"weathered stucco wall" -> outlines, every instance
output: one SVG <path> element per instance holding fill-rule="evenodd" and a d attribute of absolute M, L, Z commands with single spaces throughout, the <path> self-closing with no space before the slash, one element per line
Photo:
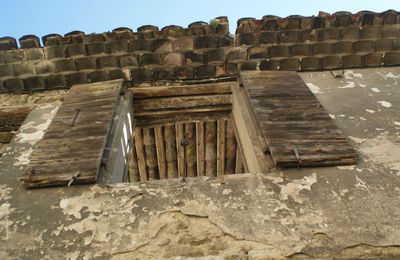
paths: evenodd
<path fill-rule="evenodd" d="M 297 259 L 327 258 L 350 259 L 379 259 L 400 257 L 400 123 L 399 119 L 400 107 L 398 101 L 400 97 L 400 68 L 347 70 L 344 78 L 334 78 L 327 72 L 301 73 L 303 78 L 360 154 L 359 162 L 356 166 L 311 168 L 278 171 L 268 175 L 248 174 L 215 178 L 193 178 L 158 181 L 142 184 L 117 185 L 113 187 L 87 186 L 26 190 L 17 179 L 28 162 L 33 143 L 39 140 L 58 107 L 57 103 L 40 106 L 31 114 L 4 156 L 0 158 L 0 259 L 18 258 L 22 259 L 45 258 L 90 259 L 94 258 L 135 259 L 214 256 L 215 258 L 272 259 L 286 258 Z"/>

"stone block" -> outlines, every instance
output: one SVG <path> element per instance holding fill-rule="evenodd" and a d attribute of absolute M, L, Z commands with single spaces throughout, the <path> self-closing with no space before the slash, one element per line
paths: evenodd
<path fill-rule="evenodd" d="M 390 53 L 385 53 L 383 60 L 384 66 L 395 66 L 400 65 L 400 52 L 388 52 Z"/>
<path fill-rule="evenodd" d="M 71 45 L 66 45 L 66 53 L 67 57 L 73 57 L 86 56 L 86 49 L 84 44 L 69 44 Z"/>
<path fill-rule="evenodd" d="M 340 31 L 338 28 L 332 27 L 331 28 L 327 28 L 320 31 L 320 40 L 323 41 L 336 41 L 341 39 L 340 35 Z"/>
<path fill-rule="evenodd" d="M 354 52 L 356 53 L 369 52 L 373 52 L 374 50 L 374 41 L 370 40 L 364 40 L 360 41 L 354 42 L 353 49 L 354 47 Z"/>
<path fill-rule="evenodd" d="M 278 32 L 278 39 L 279 43 L 295 43 L 299 42 L 300 36 L 300 31 L 296 30 L 291 30 L 293 31 L 284 31 Z"/>
<path fill-rule="evenodd" d="M 214 65 L 201 65 L 195 68 L 195 75 L 197 79 L 210 78 L 216 77 L 216 66 Z"/>
<path fill-rule="evenodd" d="M 318 16 L 314 16 L 313 19 L 312 24 L 312 28 L 314 29 L 318 29 L 325 28 L 325 22 L 326 18 L 324 17 Z"/>
<path fill-rule="evenodd" d="M 0 51 L 10 50 L 17 49 L 18 49 L 17 42 L 15 38 L 9 37 L 1 37 L 0 40 Z"/>
<path fill-rule="evenodd" d="M 90 72 L 89 75 L 89 82 L 98 82 L 107 81 L 109 78 L 109 72 L 106 70 L 95 70 L 97 71 Z"/>
<path fill-rule="evenodd" d="M 133 69 L 131 70 L 132 80 L 135 82 L 152 81 L 154 80 L 153 73 L 153 71 L 149 69 Z"/>
<path fill-rule="evenodd" d="M 52 74 L 46 77 L 45 78 L 45 83 L 46 89 L 52 90 L 50 89 L 56 89 L 65 88 L 67 84 L 65 75 L 61 73 L 62 74 Z"/>
<path fill-rule="evenodd" d="M 44 52 L 42 48 L 32 48 L 28 49 L 24 49 L 23 51 L 24 55 L 26 61 L 30 61 L 43 60 L 44 58 Z"/>
<path fill-rule="evenodd" d="M 374 45 L 376 53 L 377 52 L 389 52 L 393 51 L 394 41 L 393 39 L 379 39 L 377 40 L 376 40 Z"/>
<path fill-rule="evenodd" d="M 311 47 L 313 55 L 328 55 L 332 54 L 332 44 L 330 43 L 314 43 L 316 44 L 312 44 Z"/>
<path fill-rule="evenodd" d="M 288 46 L 284 45 L 272 45 L 274 46 L 269 46 L 268 49 L 270 57 L 285 57 L 289 56 L 289 50 Z"/>
<path fill-rule="evenodd" d="M 321 65 L 322 69 L 334 69 L 341 68 L 342 66 L 342 58 L 338 56 L 325 56 L 327 57 L 322 57 L 320 63 L 321 61 Z"/>
<path fill-rule="evenodd" d="M 363 55 L 362 58 L 362 63 L 364 67 L 372 67 L 381 66 L 382 64 L 382 56 L 384 56 L 380 53 L 368 53 L 370 54 Z"/>
<path fill-rule="evenodd" d="M 66 75 L 67 83 L 70 87 L 71 86 L 78 84 L 84 84 L 88 83 L 88 76 L 86 72 L 72 72 L 74 73 L 69 73 Z"/>
<path fill-rule="evenodd" d="M 205 51 L 205 56 L 207 64 L 208 63 L 218 63 L 225 62 L 226 56 L 225 49 L 219 48 L 221 49 L 214 49 Z"/>
<path fill-rule="evenodd" d="M 172 48 L 174 52 L 181 52 L 190 51 L 194 49 L 194 38 L 192 37 L 180 37 L 182 38 L 175 39 L 172 43 Z"/>
<path fill-rule="evenodd" d="M 347 55 L 342 57 L 342 67 L 345 68 L 358 68 L 362 67 L 362 56 L 360 55 L 353 54 L 351 55 Z"/>
<path fill-rule="evenodd" d="M 192 51 L 186 52 L 184 53 L 186 62 L 188 64 L 203 64 L 205 61 L 205 56 L 204 51 L 200 50 L 195 50 L 197 51 Z"/>
<path fill-rule="evenodd" d="M 226 57 L 227 61 L 242 60 L 248 59 L 247 58 L 247 47 L 234 47 L 229 49 Z"/>
<path fill-rule="evenodd" d="M 348 28 L 343 28 L 341 29 L 341 33 L 342 37 L 340 37 L 344 40 L 359 40 L 360 36 L 360 28 L 358 27 L 350 27 Z"/>
<path fill-rule="evenodd" d="M 237 45 L 237 46 L 246 45 L 256 45 L 257 43 L 257 39 L 256 34 L 252 33 L 244 33 L 237 35 L 237 40 L 238 38 Z"/>
<path fill-rule="evenodd" d="M 335 21 L 334 23 L 335 27 L 348 27 L 354 24 L 354 22 L 350 13 L 341 13 L 339 14 L 335 14 Z"/>
<path fill-rule="evenodd" d="M 278 61 L 274 60 L 262 60 L 261 62 L 260 60 L 259 66 L 259 70 L 263 71 L 266 70 L 278 70 Z"/>
<path fill-rule="evenodd" d="M 66 57 L 65 52 L 65 46 L 63 45 L 55 45 L 53 46 L 49 46 L 44 48 L 44 52 L 47 59 L 53 59 L 64 58 Z"/>
<path fill-rule="evenodd" d="M 134 54 L 125 54 L 127 55 L 120 56 L 119 59 L 120 65 L 121 67 L 132 66 L 139 66 L 139 60 L 138 55 Z"/>
<path fill-rule="evenodd" d="M 364 26 L 360 31 L 360 38 L 363 39 L 378 39 L 382 37 L 382 26 Z"/>
<path fill-rule="evenodd" d="M 333 44 L 333 53 L 336 54 L 352 54 L 353 52 L 353 43 L 348 41 L 341 41 Z"/>
<path fill-rule="evenodd" d="M 70 59 L 61 59 L 63 60 L 58 60 L 54 61 L 54 63 L 55 71 L 58 72 L 75 71 L 75 64 L 74 60 Z"/>
<path fill-rule="evenodd" d="M 400 39 L 396 39 L 395 41 L 394 39 L 393 49 L 398 51 L 399 49 L 400 51 Z"/>
<path fill-rule="evenodd" d="M 171 67 L 182 66 L 185 64 L 185 58 L 183 54 L 182 53 L 178 53 L 174 52 L 176 53 L 169 53 L 162 56 L 162 65 L 167 67 Z"/>
<path fill-rule="evenodd" d="M 115 40 L 117 41 L 112 41 L 108 43 L 109 48 L 111 53 L 126 53 L 130 52 L 130 45 L 128 40 Z"/>
<path fill-rule="evenodd" d="M 306 30 L 302 30 L 300 33 L 300 42 L 306 43 L 315 42 L 319 40 L 319 30 L 312 29 L 308 29 Z"/>
<path fill-rule="evenodd" d="M 140 62 L 141 66 L 145 67 L 150 66 L 156 65 L 160 65 L 161 63 L 160 55 L 159 55 L 156 53 L 144 53 L 140 55 Z"/>
<path fill-rule="evenodd" d="M 218 36 L 217 39 L 217 47 L 233 47 L 234 45 L 234 39 L 232 37 L 228 36 Z"/>
<path fill-rule="evenodd" d="M 28 91 L 43 90 L 45 89 L 45 81 L 44 77 L 40 76 L 32 76 L 30 77 L 24 78 L 23 83 L 24 81 L 24 90 Z"/>
<path fill-rule="evenodd" d="M 21 48 L 25 49 L 26 48 L 39 48 L 40 46 L 40 41 L 39 37 L 38 37 L 34 35 L 26 35 L 22 37 L 19 40 Z"/>
<path fill-rule="evenodd" d="M 301 70 L 304 71 L 311 71 L 320 70 L 321 68 L 320 59 L 316 57 L 306 57 L 302 59 L 301 60 Z"/>
<path fill-rule="evenodd" d="M 248 48 L 248 53 L 247 57 L 250 59 L 265 59 L 269 58 L 269 55 L 268 48 L 263 46 L 255 46 Z"/>
<path fill-rule="evenodd" d="M 75 59 L 76 64 L 76 68 L 79 72 L 81 70 L 85 70 L 96 69 L 97 67 L 96 62 L 96 58 L 94 57 L 83 57 L 85 58 L 81 58 Z"/>
<path fill-rule="evenodd" d="M 53 61 L 46 60 L 42 60 L 44 61 L 37 62 L 33 64 L 34 69 L 34 73 L 36 74 L 40 74 L 53 73 L 55 72 L 55 65 Z"/>
<path fill-rule="evenodd" d="M 204 35 L 206 36 L 202 36 L 195 38 L 194 46 L 196 48 L 194 49 L 212 48 L 217 48 L 218 42 L 218 37 L 213 35 Z"/>
<path fill-rule="evenodd" d="M 238 67 L 239 71 L 246 70 L 257 70 L 257 67 L 259 62 L 257 61 L 243 61 L 238 63 Z"/>
<path fill-rule="evenodd" d="M 310 56 L 311 54 L 311 49 L 309 44 L 297 44 L 290 46 L 290 52 L 292 56 Z"/>
<path fill-rule="evenodd" d="M 13 70 L 15 75 L 20 76 L 18 75 L 29 74 L 33 74 L 33 72 L 34 68 L 32 64 L 24 63 L 16 63 L 18 64 L 13 64 Z"/>
<path fill-rule="evenodd" d="M 42 41 L 45 47 L 46 46 L 51 46 L 58 45 L 59 43 L 59 38 L 63 38 L 62 37 L 60 34 L 49 34 L 42 37 Z"/>
<path fill-rule="evenodd" d="M 296 58 L 286 58 L 288 59 L 283 59 L 279 61 L 279 70 L 288 71 L 299 71 L 300 69 L 300 59 Z"/>
<path fill-rule="evenodd" d="M 160 53 L 165 53 L 172 52 L 172 41 L 171 41 L 168 39 L 155 39 L 153 42 L 154 50 L 155 52 Z"/>
<path fill-rule="evenodd" d="M 227 73 L 231 75 L 237 74 L 239 72 L 238 67 L 238 63 L 234 62 L 228 62 L 226 67 L 227 69 Z"/>
<path fill-rule="evenodd" d="M 0 65 L 0 77 L 7 77 L 12 76 L 14 75 L 13 66 L 9 64 L 3 64 L 5 65 Z"/>
<path fill-rule="evenodd" d="M 105 56 L 97 58 L 97 62 L 98 68 L 103 68 L 118 67 L 118 64 L 116 56 L 108 55 L 109 56 Z"/>
<path fill-rule="evenodd" d="M 400 24 L 396 24 L 398 25 L 389 25 L 383 26 L 382 31 L 382 37 L 385 38 L 400 38 Z"/>
<path fill-rule="evenodd" d="M 173 68 L 173 72 L 174 78 L 181 79 L 191 79 L 195 78 L 195 74 L 194 69 L 193 67 L 185 66 L 181 66 L 179 67 L 175 67 Z"/>
<path fill-rule="evenodd" d="M 23 91 L 24 90 L 24 86 L 23 81 L 21 78 L 11 78 L 4 80 L 3 85 L 4 83 L 4 88 L 5 88 L 7 92 L 14 93 L 19 93 Z"/>
<path fill-rule="evenodd" d="M 263 31 L 265 32 L 260 32 L 259 37 L 259 44 L 276 44 L 278 41 L 278 33 L 275 31 Z"/>
<path fill-rule="evenodd" d="M 2 58 L 3 62 L 7 64 L 10 63 L 23 62 L 24 58 L 23 50 L 9 50 L 7 51 L 2 51 L 1 50 L 0 55 Z"/>
<path fill-rule="evenodd" d="M 131 51 L 147 51 L 151 52 L 154 50 L 153 47 L 153 42 L 149 40 L 143 39 L 135 39 L 130 41 L 131 49 Z"/>
<path fill-rule="evenodd" d="M 120 69 L 112 69 L 110 70 L 109 71 L 109 72 L 108 76 L 110 80 L 119 79 L 123 79 L 125 77 L 124 72 Z"/>
<path fill-rule="evenodd" d="M 94 43 L 90 43 L 86 44 L 87 52 L 89 56 L 93 55 L 106 54 L 108 53 L 108 47 L 106 43 L 102 42 L 96 42 Z"/>

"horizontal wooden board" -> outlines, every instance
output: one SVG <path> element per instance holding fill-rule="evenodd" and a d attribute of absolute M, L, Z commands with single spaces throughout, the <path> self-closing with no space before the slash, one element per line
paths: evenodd
<path fill-rule="evenodd" d="M 122 85 L 122 81 L 114 81 L 110 82 L 90 84 L 73 86 L 65 97 L 62 104 L 53 120 L 49 126 L 42 140 L 38 142 L 30 159 L 27 171 L 21 179 L 27 188 L 61 185 L 66 185 L 72 179 L 74 175 L 78 174 L 74 181 L 74 184 L 83 183 L 94 183 L 99 170 L 104 149 L 113 118 L 114 118 L 116 106 L 121 93 Z"/>
<path fill-rule="evenodd" d="M 245 90 L 246 96 L 250 103 L 267 144 L 275 165 L 284 167 L 297 166 L 313 166 L 351 164 L 356 163 L 356 153 L 340 130 L 334 123 L 318 100 L 301 79 L 295 72 L 249 71 L 242 71 L 240 77 Z"/>

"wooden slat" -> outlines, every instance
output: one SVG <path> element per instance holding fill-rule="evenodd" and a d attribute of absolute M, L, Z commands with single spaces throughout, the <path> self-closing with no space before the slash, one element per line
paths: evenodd
<path fill-rule="evenodd" d="M 157 159 L 159 174 L 160 179 L 166 179 L 167 177 L 167 172 L 165 156 L 165 150 L 163 132 L 162 127 L 159 126 L 154 128 L 155 134 L 155 138 L 157 154 Z"/>
<path fill-rule="evenodd" d="M 197 176 L 197 167 L 196 163 L 197 159 L 196 154 L 196 143 L 195 124 L 193 123 L 185 123 L 184 128 L 185 134 L 184 138 L 185 140 L 185 153 L 186 169 L 186 173 L 188 177 L 193 177 Z"/>
<path fill-rule="evenodd" d="M 197 156 L 197 175 L 200 176 L 204 176 L 205 166 L 205 148 L 204 129 L 204 122 L 197 122 L 196 125 L 196 136 Z"/>
<path fill-rule="evenodd" d="M 150 181 L 151 180 L 159 179 L 157 162 L 156 149 L 155 141 L 154 130 L 153 128 L 147 128 L 143 129 L 143 141 L 145 152 L 147 170 L 147 174 Z"/>
<path fill-rule="evenodd" d="M 136 151 L 139 169 L 140 181 L 145 181 L 148 179 L 147 176 L 147 171 L 145 154 L 143 142 L 142 130 L 140 128 L 136 127 L 134 131 L 134 135 Z"/>
<path fill-rule="evenodd" d="M 226 143 L 225 164 L 225 174 L 227 175 L 236 173 L 235 172 L 236 151 L 237 149 L 235 135 L 234 127 L 232 123 L 232 120 L 228 120 L 226 124 Z"/>
<path fill-rule="evenodd" d="M 231 93 L 231 86 L 236 83 L 228 82 L 224 82 L 220 83 L 201 84 L 193 85 L 171 86 L 160 86 L 154 87 L 156 86 L 146 87 L 136 87 L 132 89 L 134 93 L 134 99 L 140 98 L 147 97 L 158 97 L 179 96 L 190 95 L 213 94 L 220 94 Z"/>
<path fill-rule="evenodd" d="M 222 119 L 217 121 L 217 176 L 221 176 L 224 175 L 225 171 L 225 139 L 226 125 L 226 121 Z"/>
<path fill-rule="evenodd" d="M 353 164 L 356 162 L 356 153 L 346 140 L 341 131 L 337 127 L 314 95 L 295 72 L 271 72 L 242 72 L 241 77 L 245 90 L 245 99 L 250 103 L 262 132 L 262 136 L 266 141 L 275 165 L 280 166 L 307 166 Z"/>
<path fill-rule="evenodd" d="M 217 146 L 216 144 L 217 138 L 216 122 L 206 122 L 205 125 L 205 172 L 206 176 L 216 176 L 217 171 L 216 166 L 216 150 Z"/>
<path fill-rule="evenodd" d="M 136 153 L 135 140 L 136 139 L 132 138 L 131 151 L 129 165 L 129 182 L 139 182 L 140 180 L 139 170 L 138 165 L 138 161 Z"/>
<path fill-rule="evenodd" d="M 176 136 L 177 156 L 178 176 L 181 177 L 186 177 L 186 170 L 185 157 L 184 144 L 183 146 L 184 138 L 184 127 L 182 123 L 177 123 L 175 126 Z"/>
<path fill-rule="evenodd" d="M 168 179 L 169 178 L 173 178 L 178 177 L 177 159 L 176 144 L 175 125 L 165 125 L 164 128 L 165 148 L 166 152 L 167 174 Z"/>
<path fill-rule="evenodd" d="M 231 104 L 231 94 L 219 94 L 217 95 L 203 95 L 193 96 L 171 97 L 150 98 L 144 99 L 139 99 L 135 100 L 134 105 L 134 110 L 137 111 L 151 110 L 168 109 L 182 109 L 202 107 L 212 106 L 219 105 L 227 105 Z"/>

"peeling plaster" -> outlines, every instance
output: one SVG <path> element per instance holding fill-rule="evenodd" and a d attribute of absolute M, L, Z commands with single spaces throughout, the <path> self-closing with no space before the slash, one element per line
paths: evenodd
<path fill-rule="evenodd" d="M 282 200 L 288 200 L 289 195 L 294 201 L 295 201 L 301 204 L 303 203 L 303 199 L 301 195 L 300 196 L 300 191 L 305 190 L 311 190 L 311 186 L 315 183 L 317 182 L 317 178 L 316 173 L 313 173 L 313 174 L 309 176 L 305 176 L 304 178 L 296 180 L 294 180 L 286 184 L 280 186 L 281 189 L 280 196 Z"/>

